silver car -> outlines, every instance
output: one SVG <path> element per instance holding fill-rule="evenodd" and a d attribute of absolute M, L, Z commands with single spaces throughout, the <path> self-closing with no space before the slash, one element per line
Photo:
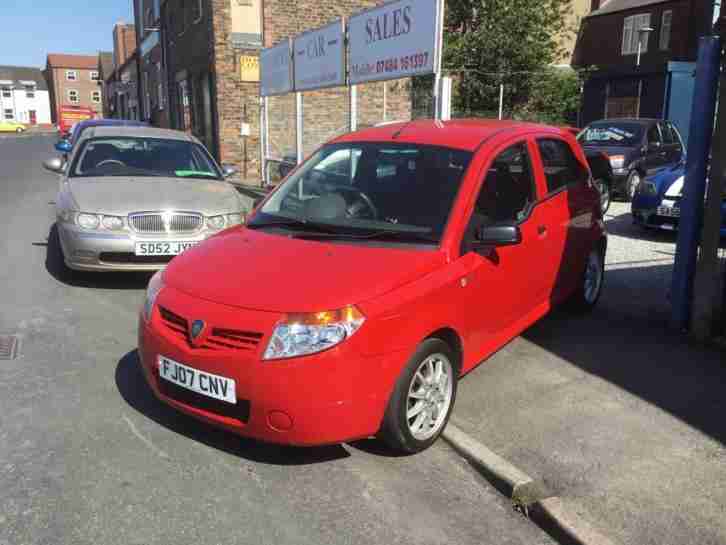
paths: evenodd
<path fill-rule="evenodd" d="M 66 162 L 60 158 L 50 159 L 44 163 L 45 168 L 61 175 L 59 194 L 56 200 L 56 223 L 60 245 L 66 267 L 75 270 L 100 271 L 148 271 L 160 269 L 176 255 L 225 228 L 239 224 L 243 221 L 243 203 L 234 187 L 223 179 L 235 172 L 229 168 L 221 169 L 200 142 L 194 137 L 181 132 L 163 129 L 135 127 L 95 127 L 86 131 Z"/>

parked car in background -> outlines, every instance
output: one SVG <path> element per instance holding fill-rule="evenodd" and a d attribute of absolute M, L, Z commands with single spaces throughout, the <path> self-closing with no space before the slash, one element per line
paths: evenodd
<path fill-rule="evenodd" d="M 584 149 L 605 152 L 608 156 L 613 172 L 613 192 L 628 201 L 632 200 L 636 190 L 642 180 L 665 168 L 671 167 L 681 162 L 686 151 L 679 132 L 672 123 L 666 120 L 644 119 L 608 119 L 590 124 L 578 135 L 578 140 Z"/>
<path fill-rule="evenodd" d="M 605 214 L 609 209 L 612 197 L 613 172 L 608 155 L 603 151 L 587 147 L 583 149 L 591 171 L 593 176 L 593 180 L 601 195 L 601 205 L 602 213 Z M 576 137 L 581 133 L 581 129 L 573 127 L 562 127 L 571 134 Z"/>
<path fill-rule="evenodd" d="M 648 228 L 654 228 L 666 230 L 677 230 L 681 213 L 680 205 L 682 197 L 685 178 L 685 168 L 682 164 L 662 171 L 650 178 L 643 180 L 637 189 L 631 205 L 633 220 L 637 225 Z M 721 236 L 726 238 L 726 191 L 721 204 Z"/>
<path fill-rule="evenodd" d="M 0 132 L 10 132 L 21 133 L 25 131 L 26 129 L 25 125 L 14 121 L 4 120 L 5 121 L 0 120 Z"/>
<path fill-rule="evenodd" d="M 88 129 L 101 126 L 112 127 L 120 127 L 124 126 L 133 127 L 149 127 L 148 123 L 134 120 L 114 119 L 89 119 L 74 124 L 69 133 L 57 143 L 55 147 L 57 151 L 66 154 L 70 153 L 73 147 L 79 140 L 84 132 Z"/>
<path fill-rule="evenodd" d="M 463 120 L 443 122 L 424 120 L 367 129 L 337 138 L 314 153 L 267 197 L 244 227 L 230 229 L 185 252 L 151 279 L 139 319 L 139 355 L 145 377 L 158 399 L 200 420 L 238 434 L 270 442 L 299 445 L 336 443 L 377 435 L 396 450 L 411 453 L 430 447 L 444 429 L 455 402 L 458 379 L 557 305 L 566 301 L 581 310 L 591 309 L 598 301 L 603 281 L 606 240 L 597 190 L 592 185 L 583 151 L 571 135 L 557 128 L 514 122 Z"/>
<path fill-rule="evenodd" d="M 135 270 L 158 270 L 180 253 L 225 228 L 242 223 L 243 206 L 236 190 L 223 179 L 235 172 L 230 168 L 221 169 L 200 142 L 192 136 L 177 131 L 139 127 L 97 126 L 89 129 L 71 153 L 67 163 L 59 157 L 45 161 L 45 168 L 62 175 L 59 194 L 56 200 L 57 232 L 64 263 L 69 269 L 96 271 Z"/>

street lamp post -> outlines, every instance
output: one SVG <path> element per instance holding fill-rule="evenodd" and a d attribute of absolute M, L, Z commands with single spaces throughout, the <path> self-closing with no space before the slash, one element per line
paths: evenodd
<path fill-rule="evenodd" d="M 638 30 L 638 43 L 636 61 L 636 68 L 640 69 L 639 68 L 640 64 L 643 39 L 648 34 L 655 30 L 651 27 L 644 27 L 639 29 Z M 639 73 L 638 88 L 638 94 L 636 108 L 636 118 L 640 118 L 640 113 L 642 90 L 642 78 Z"/>

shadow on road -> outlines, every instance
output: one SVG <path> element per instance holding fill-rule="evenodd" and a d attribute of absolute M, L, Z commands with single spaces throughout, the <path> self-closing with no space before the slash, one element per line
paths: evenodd
<path fill-rule="evenodd" d="M 351 456 L 341 445 L 335 445 L 311 448 L 299 448 L 267 444 L 243 438 L 209 426 L 179 412 L 157 400 L 143 377 L 137 350 L 128 353 L 118 362 L 115 373 L 116 385 L 122 397 L 133 409 L 162 426 L 188 438 L 216 449 L 254 462 L 272 465 L 303 465 L 318 464 Z"/>
<path fill-rule="evenodd" d="M 609 213 L 605 215 L 605 224 L 608 234 L 621 237 L 658 242 L 675 244 L 677 236 L 675 232 L 655 229 L 648 229 L 634 224 L 630 212 L 627 212 L 616 215 Z"/>
<path fill-rule="evenodd" d="M 45 266 L 50 275 L 58 281 L 69 286 L 100 289 L 137 290 L 146 288 L 153 273 L 143 272 L 91 272 L 73 271 L 65 265 L 58 234 L 57 225 L 53 224 L 49 233 L 47 244 L 33 242 L 33 246 L 46 246 L 46 257 Z"/>

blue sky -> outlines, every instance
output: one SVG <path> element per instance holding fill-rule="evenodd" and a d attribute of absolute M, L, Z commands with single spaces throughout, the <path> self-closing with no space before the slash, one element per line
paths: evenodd
<path fill-rule="evenodd" d="M 118 21 L 133 22 L 132 0 L 0 0 L 3 5 L 2 13 L 0 17 L 0 65 L 12 65 L 44 67 L 47 53 L 86 54 L 97 54 L 98 50 L 112 51 L 112 35 L 113 25 Z"/>

